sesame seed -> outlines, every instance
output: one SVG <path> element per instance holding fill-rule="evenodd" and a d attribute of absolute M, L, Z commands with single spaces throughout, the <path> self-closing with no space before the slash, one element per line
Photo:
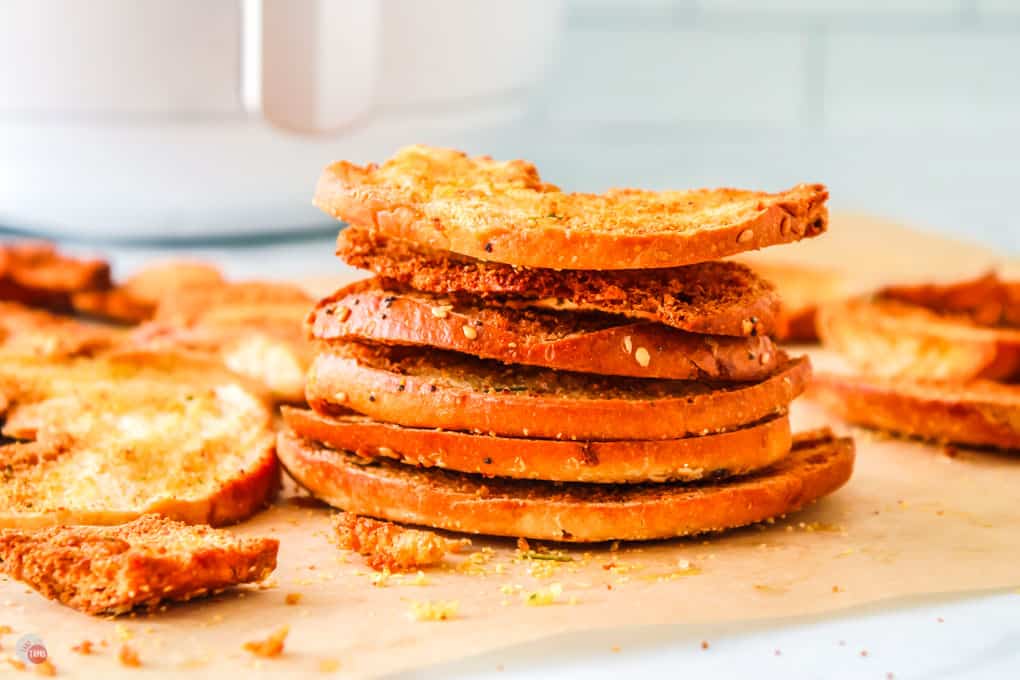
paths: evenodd
<path fill-rule="evenodd" d="M 350 317 L 351 311 L 348 307 L 341 307 L 337 314 L 340 322 L 344 322 Z"/>
<path fill-rule="evenodd" d="M 625 351 L 629 354 L 631 353 L 633 348 L 631 336 L 625 336 L 623 339 L 623 344 Z"/>
<path fill-rule="evenodd" d="M 635 359 L 640 366 L 644 367 L 648 367 L 650 363 L 650 353 L 645 347 L 639 347 L 635 350 L 634 355 Z"/>
<path fill-rule="evenodd" d="M 470 326 L 464 325 L 466 326 L 462 326 L 462 331 L 465 337 L 469 339 L 469 340 L 473 340 L 477 338 L 478 334 L 475 328 Z"/>
<path fill-rule="evenodd" d="M 347 394 L 341 391 L 337 392 L 333 395 L 335 401 L 339 402 L 343 402 L 347 400 Z"/>
<path fill-rule="evenodd" d="M 737 240 L 738 243 L 745 243 L 751 240 L 754 235 L 752 229 L 747 229 L 739 233 Z"/>
<path fill-rule="evenodd" d="M 431 312 L 434 317 L 442 319 L 447 317 L 448 313 L 452 310 L 452 305 L 439 305 L 431 308 Z"/>

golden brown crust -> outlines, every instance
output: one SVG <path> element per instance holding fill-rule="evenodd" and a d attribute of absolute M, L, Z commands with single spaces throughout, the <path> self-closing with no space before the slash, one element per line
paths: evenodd
<path fill-rule="evenodd" d="M 185 261 L 169 261 L 148 265 L 109 290 L 80 292 L 73 296 L 73 305 L 76 311 L 106 319 L 128 323 L 137 323 L 152 318 L 162 300 L 172 298 L 183 291 L 194 288 L 208 292 L 226 283 L 218 268 L 206 263 Z"/>
<path fill-rule="evenodd" d="M 497 360 L 507 364 L 524 364 L 578 372 L 653 378 L 759 381 L 773 372 L 778 362 L 778 352 L 771 340 L 765 336 L 743 337 L 692 334 L 655 323 L 629 321 L 625 318 L 599 313 L 510 308 L 493 303 L 455 303 L 447 298 L 423 293 L 388 291 L 375 279 L 351 285 L 320 301 L 307 321 L 312 338 L 330 344 L 340 341 L 358 341 L 402 345 L 430 346 Z"/>
<path fill-rule="evenodd" d="M 10 244 L 0 244 L 0 299 L 60 311 L 70 310 L 72 295 L 82 291 L 101 290 L 110 288 L 110 271 L 107 263 L 99 260 L 73 258 L 59 253 L 52 244 L 43 242 L 23 242 Z"/>
<path fill-rule="evenodd" d="M 989 273 L 976 279 L 947 285 L 930 284 L 911 286 L 890 286 L 879 291 L 878 295 L 881 299 L 894 300 L 923 307 L 938 314 L 968 317 L 976 326 L 1020 328 L 1020 281 L 1003 281 L 994 273 Z"/>
<path fill-rule="evenodd" d="M 929 440 L 1006 449 L 1020 449 L 1020 386 L 978 380 L 963 384 L 953 382 L 847 376 L 825 373 L 816 375 L 807 393 L 810 398 L 819 402 L 835 415 L 852 423 Z"/>
<path fill-rule="evenodd" d="M 49 526 L 61 523 L 116 524 L 153 512 L 192 523 L 227 524 L 257 513 L 272 497 L 279 483 L 279 469 L 275 458 L 272 414 L 260 393 L 215 363 L 171 354 L 139 353 L 57 360 L 3 355 L 0 361 L 0 390 L 6 405 L 2 435 L 17 441 L 0 447 L 0 462 L 7 472 L 0 481 L 0 526 L 27 528 Z"/>
<path fill-rule="evenodd" d="M 431 531 L 405 528 L 395 524 L 345 512 L 334 515 L 332 525 L 340 548 L 358 552 L 372 569 L 379 571 L 384 569 L 394 572 L 410 571 L 439 564 L 449 552 L 455 553 L 471 542 L 466 539 L 452 540 L 441 536 Z"/>
<path fill-rule="evenodd" d="M 785 411 L 790 401 L 802 391 L 811 371 L 807 358 L 790 360 L 783 356 L 776 373 L 761 383 L 731 384 L 595 376 L 522 366 L 508 367 L 499 363 L 435 350 L 340 345 L 318 356 L 309 372 L 306 396 L 311 407 L 322 414 L 352 409 L 376 419 L 412 427 L 440 428 L 515 436 L 588 440 L 641 439 L 669 439 L 733 429 Z"/>
<path fill-rule="evenodd" d="M 153 515 L 146 515 L 127 524 L 110 527 L 61 526 L 36 531 L 0 530 L 0 568 L 9 576 L 27 584 L 44 596 L 89 614 L 121 614 L 138 607 L 152 609 L 164 601 L 185 601 L 240 584 L 261 581 L 275 569 L 278 544 L 277 539 L 236 537 L 226 531 L 188 525 Z"/>
<path fill-rule="evenodd" d="M 939 314 L 922 307 L 893 300 L 875 299 L 855 299 L 823 307 L 819 312 L 817 326 L 825 345 L 841 353 L 864 374 L 890 377 L 895 376 L 934 380 L 969 380 L 977 378 L 1006 380 L 1020 375 L 1020 329 L 981 326 L 967 316 Z"/>
<path fill-rule="evenodd" d="M 330 417 L 307 410 L 284 407 L 283 416 L 288 427 L 299 436 L 337 450 L 350 452 L 367 459 L 383 457 L 426 468 L 433 467 L 493 477 L 591 483 L 627 483 L 712 480 L 743 474 L 769 466 L 787 455 L 792 444 L 787 416 L 780 416 L 748 427 L 717 434 L 678 439 L 599 441 L 584 441 L 514 438 L 430 429 L 410 428 L 377 421 L 353 414 Z"/>
<path fill-rule="evenodd" d="M 372 227 L 387 235 L 485 260 L 529 267 L 602 270 L 670 267 L 708 261 L 741 252 L 816 235 L 827 229 L 827 191 L 823 184 L 801 185 L 777 194 L 730 189 L 656 192 L 632 189 L 615 189 L 600 195 L 562 192 L 555 186 L 541 181 L 535 166 L 523 161 L 498 162 L 488 157 L 469 157 L 458 151 L 417 146 L 404 148 L 382 165 L 359 166 L 341 161 L 326 168 L 318 183 L 314 203 L 328 214 L 352 224 Z"/>
<path fill-rule="evenodd" d="M 0 351 L 8 354 L 47 357 L 92 356 L 111 349 L 123 340 L 123 330 L 116 328 L 95 324 L 10 302 L 0 302 Z"/>
<path fill-rule="evenodd" d="M 777 328 L 779 298 L 773 287 L 743 265 L 733 262 L 708 262 L 682 267 L 652 270 L 578 271 L 525 268 L 477 260 L 414 245 L 406 241 L 388 238 L 361 228 L 350 227 L 341 231 L 337 241 L 337 254 L 352 266 L 372 271 L 395 285 L 435 294 L 464 297 L 470 300 L 481 298 L 507 304 L 591 310 L 657 322 L 690 332 L 739 336 L 772 334 Z"/>
<path fill-rule="evenodd" d="M 720 483 L 692 485 L 662 484 L 615 486 L 490 479 L 433 469 L 425 470 L 387 461 L 366 465 L 354 456 L 322 452 L 320 447 L 285 430 L 280 433 L 278 446 L 282 462 L 294 478 L 318 498 L 349 512 L 455 531 L 561 541 L 592 542 L 612 540 L 646 540 L 711 532 L 758 522 L 796 510 L 844 485 L 853 471 L 854 449 L 852 439 L 839 439 L 824 431 L 800 435 L 790 456 L 762 472 Z"/>

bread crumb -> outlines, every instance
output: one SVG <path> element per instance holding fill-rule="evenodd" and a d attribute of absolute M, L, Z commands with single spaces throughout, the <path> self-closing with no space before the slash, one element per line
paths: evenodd
<path fill-rule="evenodd" d="M 702 640 L 700 644 L 701 649 L 704 650 L 708 650 L 710 646 L 709 642 L 705 640 Z"/>
<path fill-rule="evenodd" d="M 248 641 L 243 644 L 243 649 L 251 653 L 257 657 L 266 658 L 274 658 L 280 656 L 284 650 L 285 641 L 289 633 L 289 626 L 285 625 L 276 630 L 263 640 Z"/>
<path fill-rule="evenodd" d="M 295 605 L 299 604 L 302 598 L 302 593 L 293 592 L 291 593 L 287 593 L 284 600 L 286 605 Z"/>
<path fill-rule="evenodd" d="M 55 667 L 49 659 L 46 659 L 35 665 L 35 672 L 40 675 L 47 676 L 55 676 L 57 672 Z"/>
<path fill-rule="evenodd" d="M 548 589 L 535 591 L 521 594 L 524 603 L 529 606 L 545 606 L 553 604 L 557 602 L 562 593 L 562 585 L 558 583 L 551 583 Z"/>
<path fill-rule="evenodd" d="M 92 641 L 86 639 L 75 645 L 71 647 L 71 650 L 79 654 L 84 655 L 90 655 L 94 652 L 93 647 L 94 645 Z"/>
<path fill-rule="evenodd" d="M 142 663 L 137 653 L 133 648 L 126 644 L 123 644 L 118 653 L 118 659 L 121 665 L 128 667 L 141 667 Z"/>
<path fill-rule="evenodd" d="M 320 672 L 327 673 L 333 673 L 340 669 L 340 662 L 335 659 L 321 659 L 318 666 Z"/>
<path fill-rule="evenodd" d="M 26 666 L 24 662 L 14 657 L 8 657 L 7 661 L 11 666 L 17 670 L 25 670 Z"/>
<path fill-rule="evenodd" d="M 355 551 L 362 555 L 369 566 L 376 571 L 388 570 L 392 572 L 416 570 L 420 567 L 435 565 L 442 561 L 447 553 L 456 553 L 471 543 L 469 539 L 451 540 L 431 531 L 405 528 L 390 522 L 385 522 L 348 513 L 339 513 L 333 517 L 333 526 L 337 536 L 339 547 Z"/>
<path fill-rule="evenodd" d="M 444 621 L 456 617 L 459 609 L 459 601 L 413 601 L 411 604 L 411 618 L 416 621 Z"/>

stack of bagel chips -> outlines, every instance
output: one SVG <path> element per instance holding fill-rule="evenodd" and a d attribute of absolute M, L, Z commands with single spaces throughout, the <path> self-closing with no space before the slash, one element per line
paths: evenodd
<path fill-rule="evenodd" d="M 376 274 L 320 301 L 306 324 L 318 350 L 305 385 L 310 410 L 285 408 L 278 453 L 292 476 L 318 498 L 349 512 L 461 532 L 580 542 L 663 538 L 725 529 L 783 515 L 839 488 L 852 474 L 853 443 L 824 431 L 791 436 L 787 410 L 811 377 L 808 359 L 788 357 L 768 336 L 776 331 L 778 300 L 773 289 L 743 265 L 718 259 L 745 250 L 820 234 L 827 224 L 825 187 L 805 184 L 778 195 L 728 189 L 673 192 L 619 190 L 600 195 L 569 194 L 541 181 L 533 165 L 423 147 L 409 147 L 381 166 L 337 163 L 326 169 L 317 189 L 316 205 L 350 224 L 338 238 L 338 255 L 349 264 Z"/>

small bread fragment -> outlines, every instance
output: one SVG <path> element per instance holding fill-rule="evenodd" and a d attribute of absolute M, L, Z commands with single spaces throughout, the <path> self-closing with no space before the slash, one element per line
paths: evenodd
<path fill-rule="evenodd" d="M 439 564 L 448 553 L 456 553 L 471 543 L 468 539 L 454 540 L 443 537 L 431 531 L 406 528 L 392 523 L 359 516 L 351 513 L 344 512 L 334 515 L 332 522 L 339 548 L 358 552 L 372 569 L 379 571 L 386 569 L 392 572 L 411 571 Z"/>
<path fill-rule="evenodd" d="M 620 486 L 588 484 L 559 484 L 535 481 L 494 479 L 436 469 L 420 469 L 380 458 L 369 465 L 354 455 L 322 450 L 322 446 L 284 430 L 279 435 L 278 448 L 281 459 L 290 474 L 316 497 L 340 509 L 377 518 L 466 533 L 496 535 L 558 541 L 591 542 L 614 540 L 649 540 L 717 531 L 766 520 L 798 509 L 838 489 L 851 477 L 854 459 L 853 440 L 834 437 L 830 431 L 819 431 L 797 435 L 791 454 L 774 465 L 754 474 L 721 482 L 692 485 L 650 484 Z"/>
<path fill-rule="evenodd" d="M 815 376 L 807 392 L 807 397 L 818 402 L 834 415 L 851 423 L 932 441 L 1020 450 L 1020 386 L 981 380 L 966 382 L 880 378 L 822 373 Z"/>
<path fill-rule="evenodd" d="M 473 259 L 386 237 L 365 228 L 349 227 L 339 233 L 336 254 L 352 266 L 374 272 L 394 286 L 473 300 L 481 298 L 505 305 L 596 311 L 660 323 L 690 332 L 736 336 L 771 335 L 778 329 L 779 298 L 773 287 L 746 266 L 735 262 L 706 262 L 689 266 L 655 270 L 579 271 L 526 268 Z"/>
<path fill-rule="evenodd" d="M 309 405 L 319 413 L 331 414 L 352 409 L 373 418 L 410 427 L 439 428 L 509 436 L 574 440 L 673 439 L 728 430 L 785 412 L 790 401 L 802 391 L 811 371 L 807 358 L 790 359 L 782 355 L 775 374 L 760 383 L 718 383 L 610 377 L 565 372 L 527 366 L 510 366 L 440 350 L 340 344 L 317 356 L 309 372 L 306 394 Z"/>
<path fill-rule="evenodd" d="M 35 528 L 65 523 L 118 524 L 152 512 L 193 523 L 227 524 L 250 516 L 265 505 L 278 487 L 279 469 L 274 454 L 273 415 L 261 391 L 215 363 L 172 353 L 109 353 L 100 357 L 59 359 L 0 355 L 0 404 L 7 405 L 1 434 L 14 442 L 0 446 L 0 464 L 6 472 L 0 480 L 0 527 Z"/>
<path fill-rule="evenodd" d="M 138 323 L 152 318 L 161 301 L 182 291 L 192 288 L 208 291 L 225 284 L 221 272 L 212 265 L 200 262 L 182 261 L 168 261 L 148 265 L 111 289 L 96 291 L 85 291 L 75 294 L 72 299 L 74 309 L 79 312 L 105 319 L 127 323 Z"/>
<path fill-rule="evenodd" d="M 974 379 L 1007 380 L 1020 376 L 1020 328 L 979 325 L 971 316 L 958 312 L 940 313 L 921 306 L 890 299 L 855 299 L 822 307 L 818 317 L 818 330 L 826 346 L 837 351 L 863 373 L 883 377 L 901 377 L 928 380 L 966 381 Z M 992 311 L 992 315 L 998 317 L 999 312 Z"/>
<path fill-rule="evenodd" d="M 353 414 L 330 417 L 309 410 L 284 407 L 282 411 L 285 422 L 298 435 L 336 450 L 352 452 L 366 459 L 384 457 L 427 468 L 434 467 L 486 476 L 568 482 L 603 483 L 627 483 L 714 480 L 747 473 L 769 466 L 787 455 L 791 445 L 790 427 L 787 416 L 780 416 L 746 427 L 717 434 L 676 439 L 600 441 L 580 441 L 510 437 L 443 430 L 403 427 Z"/>
<path fill-rule="evenodd" d="M 318 183 L 314 203 L 323 211 L 350 224 L 373 227 L 385 235 L 480 259 L 527 267 L 600 270 L 673 267 L 711 260 L 741 252 L 816 235 L 826 230 L 828 192 L 822 184 L 801 185 L 777 194 L 731 189 L 679 191 L 611 190 L 601 195 L 565 192 L 541 180 L 535 166 L 524 161 L 496 161 L 487 156 L 471 157 L 453 150 L 411 145 L 381 165 L 358 166 L 341 160 L 325 169 Z"/>
<path fill-rule="evenodd" d="M 308 321 L 311 336 L 327 345 L 341 340 L 400 345 L 430 346 L 497 360 L 507 364 L 524 364 L 593 374 L 689 380 L 753 381 L 764 379 L 774 371 L 780 354 L 768 336 L 738 337 L 688 333 L 656 323 L 639 322 L 603 313 L 510 308 L 504 305 L 479 303 L 453 304 L 449 299 L 424 293 L 386 290 L 374 279 L 349 285 L 319 302 Z"/>
<path fill-rule="evenodd" d="M 123 340 L 124 335 L 121 329 L 88 322 L 11 302 L 0 302 L 0 351 L 6 354 L 51 357 L 92 356 L 111 349 Z"/>
<path fill-rule="evenodd" d="M 126 524 L 108 527 L 86 526 L 58 526 L 35 531 L 4 529 L 0 533 L 0 569 L 9 576 L 25 583 L 45 597 L 91 615 L 123 614 L 137 608 L 153 609 L 165 601 L 185 601 L 240 584 L 261 581 L 275 569 L 278 546 L 277 539 L 238 537 L 227 531 L 186 524 L 155 515 L 145 515 Z"/>
<path fill-rule="evenodd" d="M 104 290 L 111 286 L 109 265 L 105 262 L 93 259 L 78 259 L 59 253 L 51 243 L 31 241 L 0 245 L 0 299 L 58 311 L 70 311 L 72 295 L 83 291 Z"/>

